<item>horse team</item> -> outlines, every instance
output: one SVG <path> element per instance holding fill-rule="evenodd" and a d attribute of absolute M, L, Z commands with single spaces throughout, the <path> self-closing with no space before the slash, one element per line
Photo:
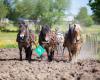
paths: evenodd
<path fill-rule="evenodd" d="M 59 41 L 59 37 L 60 39 L 61 37 L 60 41 L 61 39 L 63 43 L 63 54 L 66 47 L 67 47 L 69 54 L 69 61 L 71 61 L 73 57 L 73 56 L 77 55 L 80 51 L 82 44 L 81 29 L 81 28 L 78 24 L 70 25 L 69 23 L 69 28 L 68 32 L 66 31 L 65 35 L 60 37 L 57 35 L 57 31 L 51 31 L 50 26 L 46 25 L 43 25 L 39 35 L 39 39 L 38 41 L 40 46 L 44 47 L 47 53 L 48 61 L 52 61 L 54 58 L 55 51 L 57 51 L 58 54 L 57 46 L 58 47 L 60 43 Z M 30 62 L 31 62 L 32 48 L 33 42 L 36 45 L 34 41 L 34 33 L 30 30 L 29 29 L 27 25 L 23 22 L 22 21 L 19 25 L 19 31 L 17 35 L 17 39 L 15 40 L 17 40 L 20 53 L 20 59 L 22 62 L 22 50 L 24 47 L 26 55 L 26 59 Z"/>

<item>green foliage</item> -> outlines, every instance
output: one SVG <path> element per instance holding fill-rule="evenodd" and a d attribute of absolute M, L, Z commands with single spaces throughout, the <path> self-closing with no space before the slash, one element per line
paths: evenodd
<path fill-rule="evenodd" d="M 84 22 L 85 22 L 85 25 L 89 27 L 90 26 L 94 23 L 91 17 L 89 15 Z"/>
<path fill-rule="evenodd" d="M 18 18 L 22 17 L 23 18 L 30 18 L 34 11 L 34 5 L 35 7 L 33 0 L 13 0 L 13 1 L 12 5 L 9 5 L 8 3 L 8 5 L 10 9 L 9 8 L 10 14 L 8 15 L 9 19 L 15 20 L 15 22 Z M 11 7 L 14 6 L 13 8 Z"/>
<path fill-rule="evenodd" d="M 4 0 L 0 0 L 0 19 L 3 18 L 5 18 L 7 16 L 8 12 L 8 7 L 4 4 Z"/>
<path fill-rule="evenodd" d="M 15 13 L 17 13 L 17 19 L 19 17 L 30 18 L 31 14 L 32 15 L 34 11 L 34 4 L 32 0 L 23 0 L 21 1 L 16 4 Z"/>
<path fill-rule="evenodd" d="M 76 19 L 79 20 L 80 23 L 85 26 L 91 26 L 93 24 L 93 20 L 92 20 L 91 16 L 89 16 L 87 12 L 87 8 L 86 7 L 82 7 L 80 10 L 79 14 L 77 15 Z"/>
<path fill-rule="evenodd" d="M 64 16 L 64 11 L 69 8 L 69 5 L 70 1 L 68 0 L 13 0 L 13 1 L 12 5 L 9 6 L 9 3 L 8 5 L 10 9 L 10 14 L 8 15 L 10 19 L 16 20 L 16 19 L 20 17 L 25 18 L 29 18 L 37 20 L 39 19 L 40 20 L 40 24 L 43 25 L 43 24 L 47 24 L 51 25 L 57 23 L 55 22 L 59 21 L 60 17 L 63 16 Z M 15 5 L 15 7 L 13 8 L 11 7 L 13 6 Z"/>
<path fill-rule="evenodd" d="M 80 10 L 79 14 L 77 15 L 77 19 L 80 20 L 86 18 L 88 16 L 87 13 L 87 8 L 86 7 L 82 7 Z"/>
<path fill-rule="evenodd" d="M 32 16 L 34 17 L 32 18 L 39 19 L 41 24 L 43 25 L 44 24 L 49 24 L 51 27 L 51 25 L 57 23 L 55 22 L 59 21 L 60 17 L 64 15 L 64 9 L 65 11 L 68 7 L 67 3 L 68 4 L 69 3 L 68 0 L 61 0 L 63 1 L 59 0 L 37 0 L 37 1 L 34 13 Z"/>
<path fill-rule="evenodd" d="M 89 5 L 91 8 L 94 14 L 93 15 L 93 19 L 100 24 L 100 0 L 89 0 Z"/>
<path fill-rule="evenodd" d="M 17 24 L 18 18 L 23 18 L 32 19 L 38 21 L 39 19 L 39 23 L 35 25 L 39 32 L 40 27 L 38 26 L 42 25 L 47 24 L 51 26 L 55 24 L 60 21 L 61 21 L 61 17 L 65 15 L 64 14 L 65 10 L 69 9 L 70 5 L 70 0 L 8 0 L 10 1 L 6 0 L 0 0 L 0 18 L 3 17 L 3 18 L 6 17 L 11 20 L 14 21 L 14 24 Z M 3 29 L 6 30 L 6 28 Z"/>

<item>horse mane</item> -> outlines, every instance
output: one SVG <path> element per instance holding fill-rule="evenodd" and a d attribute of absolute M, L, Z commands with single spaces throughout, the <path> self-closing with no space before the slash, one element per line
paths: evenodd
<path fill-rule="evenodd" d="M 69 24 L 69 28 L 68 32 L 66 36 L 67 36 L 67 40 L 68 38 L 71 43 L 73 39 L 73 32 L 74 28 Z"/>
<path fill-rule="evenodd" d="M 42 30 L 44 33 L 45 34 L 49 32 L 50 31 L 50 27 L 48 25 L 44 25 L 42 28 Z"/>

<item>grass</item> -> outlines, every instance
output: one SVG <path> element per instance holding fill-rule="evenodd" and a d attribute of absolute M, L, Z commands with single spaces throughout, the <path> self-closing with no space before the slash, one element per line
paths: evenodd
<path fill-rule="evenodd" d="M 0 40 L 0 48 L 17 48 L 17 44 L 16 40 L 12 40 L 8 39 L 10 40 Z"/>
<path fill-rule="evenodd" d="M 82 28 L 84 33 L 100 33 L 100 25 L 93 25 L 90 27 L 84 27 Z"/>
<path fill-rule="evenodd" d="M 13 31 L 17 31 L 18 29 L 18 27 L 10 26 L 11 27 L 8 26 L 7 25 L 6 30 Z"/>
<path fill-rule="evenodd" d="M 17 48 L 17 44 L 16 39 L 17 33 L 13 32 L 14 33 L 10 32 L 0 32 L 0 48 Z"/>
<path fill-rule="evenodd" d="M 17 35 L 17 33 L 15 32 L 11 33 L 13 32 L 0 32 L 0 40 L 10 40 L 8 39 L 13 40 L 11 39 L 15 40 Z"/>

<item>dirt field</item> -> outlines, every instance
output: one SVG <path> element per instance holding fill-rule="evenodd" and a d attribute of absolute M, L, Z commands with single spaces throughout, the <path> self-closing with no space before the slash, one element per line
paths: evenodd
<path fill-rule="evenodd" d="M 94 60 L 87 60 L 81 61 L 81 60 L 75 63 L 69 63 L 61 61 L 59 62 L 54 61 L 50 62 L 44 61 L 32 61 L 31 63 L 27 63 L 29 62 L 25 60 L 21 61 L 19 61 L 19 53 L 18 49 L 0 49 L 0 80 L 100 80 L 100 61 Z M 23 59 L 24 57 L 24 52 L 23 54 Z"/>

